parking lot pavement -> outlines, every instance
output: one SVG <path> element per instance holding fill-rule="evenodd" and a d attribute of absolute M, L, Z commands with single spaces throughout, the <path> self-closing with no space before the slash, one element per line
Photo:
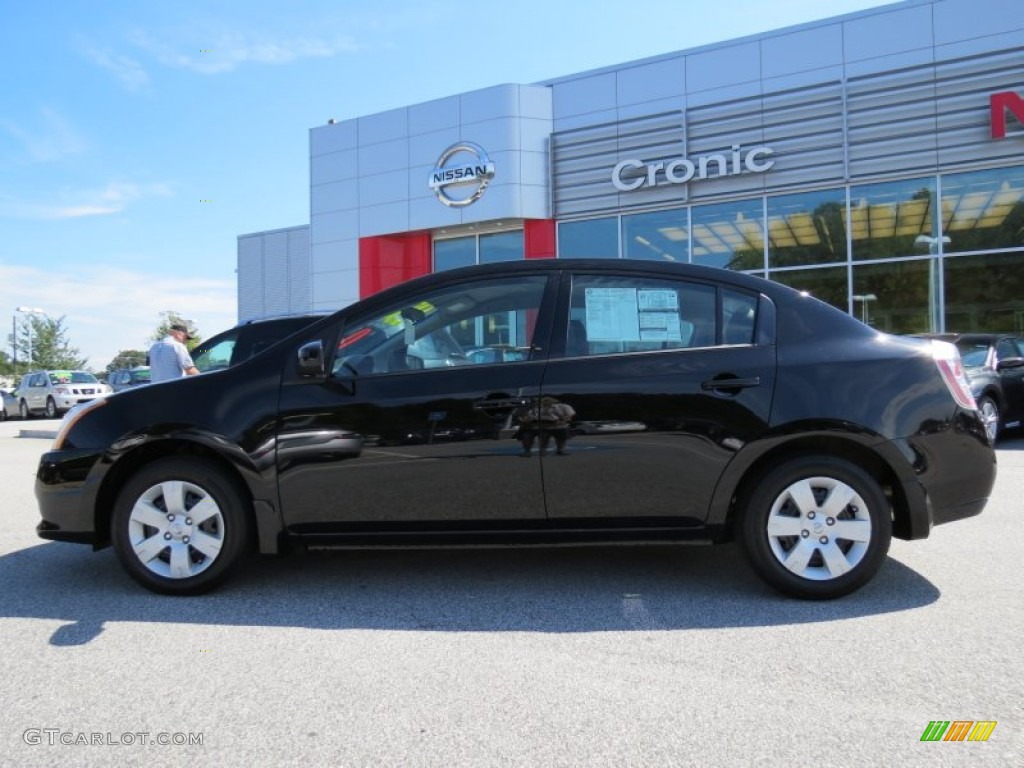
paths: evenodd
<path fill-rule="evenodd" d="M 1024 495 L 1024 439 L 1000 443 L 996 493 L 982 516 L 937 528 L 927 541 L 894 543 L 888 561 L 871 584 L 848 598 L 824 604 L 778 597 L 751 574 L 733 546 L 319 552 L 283 558 L 257 558 L 225 589 L 203 598 L 164 598 L 144 592 L 122 573 L 112 552 L 36 539 L 32 476 L 47 439 L 18 437 L 24 427 L 55 429 L 56 422 L 0 423 L 0 630 L 7 662 L 0 678 L 0 765 L 274 764 L 434 766 L 808 765 L 1017 766 L 1024 751 L 1024 674 L 1020 653 L 1024 616 L 1020 594 L 1022 537 L 1019 499 Z M 934 721 L 996 721 L 988 742 L 921 742 L 922 733 Z"/>

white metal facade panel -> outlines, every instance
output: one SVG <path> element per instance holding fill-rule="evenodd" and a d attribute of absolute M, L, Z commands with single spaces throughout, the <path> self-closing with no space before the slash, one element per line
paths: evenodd
<path fill-rule="evenodd" d="M 538 179 L 537 168 L 545 168 L 552 122 L 551 93 L 547 86 L 503 85 L 349 121 L 355 123 L 356 147 L 311 156 L 311 233 L 314 248 L 330 242 L 484 221 L 496 218 L 550 217 L 548 179 Z M 496 166 L 496 173 L 482 198 L 468 207 L 454 208 L 443 205 L 428 185 L 430 174 L 443 152 L 458 141 L 472 141 L 484 148 Z M 351 178 L 358 179 L 354 196 L 350 187 L 332 186 Z M 341 140 L 331 143 L 321 140 L 318 148 L 344 146 Z M 352 135 L 352 126 L 342 125 L 346 136 Z"/>
<path fill-rule="evenodd" d="M 932 5 L 909 7 L 896 6 L 891 10 L 887 8 L 878 13 L 848 21 L 843 24 L 842 48 L 847 62 L 853 62 L 879 58 L 911 51 L 923 51 L 930 60 L 933 45 L 932 28 Z"/>
<path fill-rule="evenodd" d="M 680 98 L 685 94 L 686 84 L 686 66 L 684 57 L 678 56 L 666 60 L 625 68 L 616 73 L 616 83 L 617 105 L 621 106 L 656 101 L 668 98 Z"/>
<path fill-rule="evenodd" d="M 842 64 L 843 58 L 843 29 L 839 23 L 767 37 L 761 44 L 762 78 L 773 78 L 800 72 L 818 70 Z"/>

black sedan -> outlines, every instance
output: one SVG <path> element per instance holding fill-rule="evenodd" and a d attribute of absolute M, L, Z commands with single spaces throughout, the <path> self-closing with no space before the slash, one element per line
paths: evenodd
<path fill-rule="evenodd" d="M 1019 428 L 1024 418 L 1024 338 L 1011 334 L 987 333 L 948 333 L 944 334 L 922 334 L 922 336 L 950 341 L 958 347 L 969 383 L 993 444 L 1004 429 Z"/>
<path fill-rule="evenodd" d="M 497 264 L 436 273 L 387 290 L 314 323 L 237 366 L 200 376 L 137 388 L 85 405 L 66 418 L 51 450 L 40 458 L 36 484 L 42 538 L 112 547 L 127 572 L 147 589 L 170 594 L 195 594 L 214 588 L 250 550 L 273 554 L 289 544 L 318 546 L 672 541 L 739 542 L 756 572 L 787 595 L 819 599 L 844 596 L 869 581 L 885 559 L 891 538 L 926 539 L 932 527 L 981 513 L 995 480 L 995 456 L 952 343 L 883 335 L 832 307 L 780 284 L 720 269 L 639 261 L 549 260 Z M 484 346 L 527 350 L 521 359 L 466 355 Z M 587 430 L 593 424 L 630 424 L 630 429 Z"/>

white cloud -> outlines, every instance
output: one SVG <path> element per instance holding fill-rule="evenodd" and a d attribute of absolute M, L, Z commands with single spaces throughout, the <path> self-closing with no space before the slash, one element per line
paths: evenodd
<path fill-rule="evenodd" d="M 67 120 L 56 110 L 45 106 L 40 110 L 41 118 L 34 125 L 28 126 L 8 119 L 0 120 L 0 126 L 20 143 L 26 156 L 31 162 L 50 163 L 81 152 L 86 144 Z"/>
<path fill-rule="evenodd" d="M 351 38 L 343 36 L 328 38 L 301 36 L 277 39 L 269 36 L 238 33 L 224 33 L 212 39 L 206 49 L 192 49 L 186 52 L 181 47 L 158 39 L 144 32 L 137 31 L 131 35 L 132 43 L 152 55 L 165 66 L 197 72 L 203 74 L 217 74 L 231 71 L 246 63 L 283 64 L 302 59 L 315 58 L 328 58 L 339 54 L 357 51 L 359 47 Z"/>
<path fill-rule="evenodd" d="M 130 182 L 113 181 L 100 188 L 77 190 L 63 189 L 57 195 L 57 200 L 50 202 L 36 202 L 0 197 L 0 218 L 43 220 L 54 220 L 114 214 L 121 212 L 131 203 L 147 198 L 172 196 L 171 187 L 164 183 L 139 184 Z"/>
<path fill-rule="evenodd" d="M 149 337 L 161 321 L 160 312 L 171 310 L 194 322 L 205 339 L 234 325 L 237 320 L 237 288 L 234 280 L 183 276 L 173 272 L 155 274 L 110 268 L 84 268 L 76 274 L 56 274 L 44 268 L 0 265 L 0 312 L 11 312 L 6 321 L 0 315 L 0 328 L 7 326 L 7 332 L 0 334 L 5 352 L 10 353 L 8 337 L 13 326 L 14 307 L 25 305 L 43 308 L 53 319 L 63 317 L 69 343 L 78 349 L 93 370 L 102 370 L 121 349 L 147 349 Z"/>
<path fill-rule="evenodd" d="M 107 48 L 102 48 L 83 42 L 79 46 L 83 54 L 98 66 L 110 72 L 126 87 L 130 90 L 138 90 L 148 85 L 150 81 L 149 76 L 141 63 L 132 58 L 122 54 L 116 53 Z"/>

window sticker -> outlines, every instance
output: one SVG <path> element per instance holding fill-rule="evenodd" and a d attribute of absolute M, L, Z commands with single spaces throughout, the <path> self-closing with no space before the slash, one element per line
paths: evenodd
<path fill-rule="evenodd" d="M 587 336 L 589 341 L 605 341 L 626 342 L 630 341 L 681 342 L 682 338 L 677 292 L 673 290 L 624 288 L 586 288 L 585 301 Z"/>
<path fill-rule="evenodd" d="M 636 288 L 612 288 L 585 288 L 585 299 L 587 338 L 591 341 L 640 341 L 637 292 Z"/>

